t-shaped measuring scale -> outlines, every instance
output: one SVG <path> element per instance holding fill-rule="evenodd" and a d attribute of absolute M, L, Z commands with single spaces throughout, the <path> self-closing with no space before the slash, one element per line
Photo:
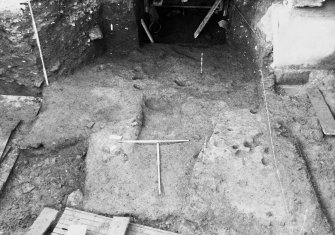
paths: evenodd
<path fill-rule="evenodd" d="M 160 159 L 160 144 L 176 143 L 180 143 L 187 142 L 190 140 L 122 140 L 124 141 L 119 141 L 119 143 L 127 143 L 146 144 L 156 144 L 157 150 L 157 167 L 158 189 L 158 194 L 161 195 L 161 178 Z"/>

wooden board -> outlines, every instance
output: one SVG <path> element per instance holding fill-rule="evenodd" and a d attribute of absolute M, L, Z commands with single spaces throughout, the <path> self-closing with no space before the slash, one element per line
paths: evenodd
<path fill-rule="evenodd" d="M 130 221 L 130 218 L 128 217 L 118 217 L 114 216 L 112 221 L 112 225 L 109 231 L 108 230 L 108 234 L 117 235 L 125 235 Z"/>
<path fill-rule="evenodd" d="M 44 208 L 40 214 L 29 229 L 28 232 L 24 235 L 42 235 L 47 231 L 50 226 L 55 220 L 57 216 L 58 212 L 59 211 L 49 208 Z"/>
<path fill-rule="evenodd" d="M 216 0 L 215 2 L 203 20 L 197 29 L 194 34 L 194 38 L 197 38 L 209 20 L 211 16 L 212 16 L 214 12 L 221 2 L 223 0 Z"/>
<path fill-rule="evenodd" d="M 19 152 L 17 148 L 15 148 L 11 150 L 3 157 L 3 159 L 0 165 L 0 193 L 1 193 L 4 187 L 11 172 L 13 167 L 14 166 L 19 154 Z"/>
<path fill-rule="evenodd" d="M 68 227 L 68 231 L 67 234 L 70 235 L 86 235 L 87 230 L 87 226 L 85 225 L 71 225 Z"/>
<path fill-rule="evenodd" d="M 327 104 L 324 99 L 324 98 L 319 89 L 313 89 L 308 91 L 308 95 L 310 100 L 319 120 L 324 134 L 327 135 L 335 135 L 335 121 L 329 108 Z"/>
<path fill-rule="evenodd" d="M 87 226 L 87 231 L 86 235 L 114 235 L 123 234 L 126 224 L 128 227 L 125 234 L 130 235 L 175 235 L 177 234 L 144 226 L 131 223 L 128 226 L 128 224 L 127 221 L 129 222 L 129 218 L 116 217 L 112 218 L 107 217 L 70 208 L 66 208 L 64 212 L 53 231 L 51 235 L 67 235 L 68 227 L 75 224 Z M 118 224 L 117 228 L 113 227 Z M 111 233 L 115 231 L 119 233 Z"/>
<path fill-rule="evenodd" d="M 126 235 L 177 235 L 177 233 L 175 233 L 167 231 L 157 229 L 145 226 L 132 223 L 129 224 L 128 229 Z"/>
<path fill-rule="evenodd" d="M 0 95 L 0 160 L 1 162 L 1 157 L 6 149 L 6 145 L 8 145 L 8 141 L 13 131 L 17 126 L 20 121 L 29 121 L 33 120 L 38 113 L 41 106 L 41 98 L 36 97 L 24 96 Z"/>
<path fill-rule="evenodd" d="M 17 122 L 10 123 L 12 124 L 5 129 L 1 128 L 0 129 L 0 161 L 2 158 L 2 156 L 7 145 L 9 139 L 12 133 L 16 128 L 19 123 L 19 121 L 15 121 Z"/>

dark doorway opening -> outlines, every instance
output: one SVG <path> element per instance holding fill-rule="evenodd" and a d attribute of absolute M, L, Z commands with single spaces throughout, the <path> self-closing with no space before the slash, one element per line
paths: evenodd
<path fill-rule="evenodd" d="M 194 33 L 205 17 L 215 1 L 208 1 L 190 0 L 186 3 L 181 3 L 181 1 L 176 1 L 172 0 L 166 1 L 160 6 L 156 6 L 150 1 L 146 7 L 143 0 L 138 0 L 135 8 L 139 34 L 138 36 L 140 44 L 151 43 L 141 23 L 141 19 L 143 19 L 155 43 L 176 44 L 223 44 L 226 40 L 226 30 L 224 27 L 220 27 L 219 22 L 223 20 L 226 24 L 226 18 L 223 13 L 224 9 L 222 6 L 218 7 L 205 26 L 198 37 L 194 39 Z"/>

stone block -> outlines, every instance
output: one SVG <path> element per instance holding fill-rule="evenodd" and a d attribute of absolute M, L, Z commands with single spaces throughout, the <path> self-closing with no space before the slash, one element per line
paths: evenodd
<path fill-rule="evenodd" d="M 306 70 L 293 70 L 277 69 L 276 71 L 275 69 L 276 80 L 276 84 L 281 85 L 295 85 L 306 84 L 309 80 L 310 71 Z"/>

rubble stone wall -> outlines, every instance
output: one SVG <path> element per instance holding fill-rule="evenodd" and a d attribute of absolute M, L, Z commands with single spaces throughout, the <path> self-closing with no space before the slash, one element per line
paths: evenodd
<path fill-rule="evenodd" d="M 68 1 L 62 0 L 53 0 L 47 1 L 39 0 L 35 0 L 31 2 L 40 40 L 47 71 L 51 80 L 55 78 L 57 74 L 64 74 L 70 72 L 86 61 L 102 53 L 104 40 L 115 40 L 115 45 L 122 43 L 130 45 L 130 42 L 136 45 L 136 30 L 135 17 L 133 17 L 133 6 L 130 1 L 100 0 L 72 0 Z M 0 6 L 0 79 L 8 81 L 17 81 L 19 84 L 39 86 L 43 80 L 42 66 L 34 34 L 30 12 L 27 4 L 20 4 L 18 0 L 10 0 Z M 102 32 L 106 38 L 92 40 L 89 32 L 97 26 L 100 27 Z M 114 25 L 114 31 L 110 31 L 110 23 Z M 109 26 L 109 31 L 105 29 Z"/>

